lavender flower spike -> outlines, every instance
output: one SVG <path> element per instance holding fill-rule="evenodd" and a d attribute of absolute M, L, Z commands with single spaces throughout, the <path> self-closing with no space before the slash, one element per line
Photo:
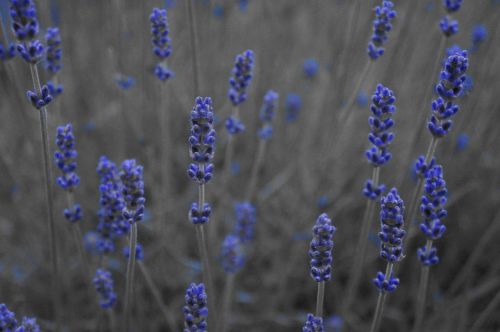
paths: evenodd
<path fill-rule="evenodd" d="M 324 331 L 323 320 L 321 317 L 317 317 L 311 314 L 309 314 L 308 313 L 306 322 L 303 327 L 302 332 L 322 332 Z"/>
<path fill-rule="evenodd" d="M 208 316 L 207 300 L 207 296 L 205 292 L 205 287 L 203 283 L 197 285 L 193 283 L 186 289 L 185 301 L 185 305 L 183 309 L 185 326 L 184 332 L 207 332 L 207 324 L 206 320 Z"/>
<path fill-rule="evenodd" d="M 164 81 L 173 76 L 173 72 L 169 68 L 166 61 L 170 55 L 172 50 L 171 40 L 169 36 L 170 31 L 169 28 L 167 16 L 167 10 L 165 9 L 154 8 L 150 16 L 153 51 L 155 55 L 159 58 L 161 62 L 155 66 L 154 73 L 160 80 Z"/>
<path fill-rule="evenodd" d="M 15 314 L 9 310 L 5 304 L 1 303 L 0 304 L 0 331 L 14 332 L 16 328 L 18 323 L 15 317 Z"/>
<path fill-rule="evenodd" d="M 279 94 L 272 90 L 269 90 L 264 97 L 264 102 L 260 111 L 260 118 L 263 123 L 263 127 L 260 129 L 258 134 L 261 139 L 266 140 L 270 139 L 272 135 L 273 130 L 272 125 L 272 121 L 275 115 L 275 111 L 278 106 Z"/>
<path fill-rule="evenodd" d="M 242 103 L 247 99 L 246 91 L 251 81 L 253 76 L 254 58 L 254 54 L 252 50 L 247 50 L 244 52 L 236 56 L 234 67 L 232 70 L 232 75 L 229 81 L 230 87 L 228 91 L 228 96 L 233 105 L 237 106 Z"/>
<path fill-rule="evenodd" d="M 332 260 L 333 239 L 333 235 L 336 229 L 326 214 L 321 214 L 318 218 L 314 227 L 313 228 L 313 238 L 310 244 L 309 255 L 311 259 L 310 264 L 310 276 L 317 282 L 323 282 L 331 279 L 331 273 L 333 258 Z"/>
<path fill-rule="evenodd" d="M 57 178 L 57 182 L 62 189 L 72 191 L 79 185 L 80 180 L 75 171 L 77 165 L 76 161 L 77 153 L 75 149 L 75 138 L 73 132 L 72 124 L 65 124 L 67 125 L 57 127 L 56 144 L 58 148 L 54 155 L 56 164 L 62 173 L 62 176 Z"/>
<path fill-rule="evenodd" d="M 30 317 L 23 317 L 23 319 L 21 325 L 16 330 L 16 332 L 39 332 L 41 331 L 39 326 L 36 321 L 36 318 Z"/>
<path fill-rule="evenodd" d="M 104 269 L 98 269 L 93 280 L 97 293 L 101 296 L 100 303 L 101 308 L 105 309 L 110 308 L 115 304 L 117 298 L 116 294 L 113 289 L 113 285 L 114 285 L 112 277 L 111 272 Z"/>
<path fill-rule="evenodd" d="M 222 246 L 221 251 L 222 265 L 225 272 L 228 273 L 233 274 L 239 271 L 242 267 L 244 263 L 244 258 L 242 244 L 237 236 L 231 235 L 225 236 Z"/>
<path fill-rule="evenodd" d="M 144 215 L 144 206 L 145 202 L 144 193 L 143 168 L 142 166 L 137 164 L 135 160 L 131 159 L 132 160 L 126 160 L 121 164 L 120 178 L 123 184 L 122 191 L 126 207 L 124 207 L 123 214 L 124 217 L 131 225 L 142 220 Z"/>
<path fill-rule="evenodd" d="M 466 50 L 460 53 L 456 53 L 448 57 L 440 74 L 440 80 L 436 87 L 436 91 L 439 97 L 432 102 L 432 111 L 430 119 L 428 123 L 428 129 L 434 137 L 439 138 L 446 136 L 451 129 L 452 125 L 451 117 L 459 111 L 459 106 L 452 101 L 461 95 L 466 77 L 465 74 L 468 68 L 468 55 Z"/>
<path fill-rule="evenodd" d="M 375 8 L 375 13 L 376 17 L 373 23 L 373 34 L 369 43 L 367 51 L 369 56 L 373 61 L 377 59 L 384 54 L 384 50 L 383 46 L 386 42 L 388 38 L 387 33 L 392 30 L 392 26 L 391 22 L 396 16 L 396 11 L 393 10 L 394 4 L 389 0 L 383 0 L 382 5 Z"/>

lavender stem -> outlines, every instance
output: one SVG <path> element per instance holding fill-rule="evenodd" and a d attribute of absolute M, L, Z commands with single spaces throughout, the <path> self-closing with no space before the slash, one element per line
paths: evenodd
<path fill-rule="evenodd" d="M 325 283 L 326 282 L 322 281 L 318 283 L 317 292 L 316 311 L 315 317 L 322 317 L 323 315 L 324 291 L 325 293 Z"/>
<path fill-rule="evenodd" d="M 387 296 L 387 292 L 383 291 L 380 291 L 378 297 L 377 304 L 374 316 L 370 330 L 370 332 L 377 332 L 379 329 L 384 309 L 385 301 Z M 386 269 L 385 276 L 385 280 L 389 280 L 392 273 L 393 265 L 392 263 L 388 263 Z"/>
<path fill-rule="evenodd" d="M 133 223 L 131 226 L 131 232 L 129 240 L 129 256 L 126 273 L 126 287 L 125 291 L 124 314 L 125 331 L 128 332 L 130 329 L 130 313 L 131 299 L 133 296 L 133 289 L 132 289 L 134 282 L 134 273 L 136 254 L 137 232 L 137 223 Z"/>

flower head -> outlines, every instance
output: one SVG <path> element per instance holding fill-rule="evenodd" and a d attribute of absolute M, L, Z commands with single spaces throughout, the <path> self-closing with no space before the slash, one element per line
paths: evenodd
<path fill-rule="evenodd" d="M 332 222 L 326 214 L 321 214 L 316 221 L 316 223 L 313 229 L 313 238 L 310 244 L 309 255 L 311 259 L 310 264 L 310 276 L 317 282 L 321 282 L 331 280 L 331 271 L 333 259 L 332 257 L 333 241 L 333 236 L 336 229 L 333 225 Z"/>
<path fill-rule="evenodd" d="M 5 304 L 1 303 L 0 304 L 0 331 L 10 332 L 14 332 L 17 325 L 18 324 L 14 313 L 9 310 Z"/>
<path fill-rule="evenodd" d="M 450 19 L 446 16 L 444 16 L 440 21 L 440 27 L 442 31 L 446 37 L 449 37 L 457 33 L 458 33 L 458 29 L 459 27 L 458 22 L 459 21 Z"/>
<path fill-rule="evenodd" d="M 450 13 L 455 12 L 459 10 L 462 4 L 463 0 L 443 0 L 443 5 L 446 11 Z"/>
<path fill-rule="evenodd" d="M 260 118 L 263 123 L 263 127 L 259 130 L 259 138 L 266 140 L 270 138 L 272 134 L 272 121 L 274 117 L 276 108 L 278 107 L 279 94 L 272 90 L 269 90 L 264 97 L 264 101 L 260 111 Z"/>
<path fill-rule="evenodd" d="M 253 239 L 254 227 L 256 220 L 256 210 L 253 204 L 249 202 L 239 202 L 234 205 L 236 220 L 233 232 L 239 239 L 241 243 L 245 243 Z"/>
<path fill-rule="evenodd" d="M 319 69 L 319 65 L 317 61 L 315 59 L 311 58 L 304 60 L 303 67 L 304 73 L 307 77 L 308 78 L 312 78 L 316 76 Z"/>
<path fill-rule="evenodd" d="M 133 159 L 123 161 L 121 166 L 121 170 L 119 174 L 122 185 L 122 193 L 125 204 L 123 211 L 123 217 L 131 224 L 141 221 L 144 215 L 144 207 L 145 203 L 143 173 L 143 166 L 137 164 L 137 162 Z"/>
<path fill-rule="evenodd" d="M 321 317 L 317 317 L 311 314 L 309 314 L 308 313 L 306 322 L 303 327 L 302 332 L 322 332 L 324 331 L 323 320 Z"/>
<path fill-rule="evenodd" d="M 185 300 L 185 304 L 187 304 L 183 307 L 184 319 L 185 325 L 184 332 L 190 332 L 194 331 L 201 332 L 207 332 L 207 324 L 206 320 L 208 316 L 207 297 L 205 291 L 205 287 L 203 283 L 197 284 L 192 283 L 186 291 Z"/>
<path fill-rule="evenodd" d="M 61 43 L 61 39 L 58 27 L 52 27 L 48 28 L 45 36 L 47 45 L 46 56 L 46 60 L 47 68 L 53 75 L 60 71 L 62 67 L 61 62 L 62 55 L 62 51 L 60 47 Z"/>
<path fill-rule="evenodd" d="M 163 82 L 173 76 L 173 72 L 169 68 L 165 60 L 170 56 L 172 49 L 171 40 L 169 36 L 169 28 L 166 9 L 154 8 L 150 17 L 153 49 L 153 53 L 162 61 L 156 65 L 154 71 L 155 75 Z"/>
<path fill-rule="evenodd" d="M 211 97 L 197 97 L 191 115 L 191 129 L 189 137 L 190 151 L 190 157 L 195 163 L 190 163 L 188 170 L 188 174 L 192 180 L 202 184 L 207 182 L 213 177 L 213 164 L 211 164 L 215 150 L 215 142 L 216 134 L 213 127 L 214 115 Z"/>
<path fill-rule="evenodd" d="M 384 54 L 384 48 L 382 47 L 386 42 L 388 38 L 387 33 L 392 30 L 392 26 L 391 22 L 396 16 L 396 12 L 397 11 L 393 10 L 394 4 L 389 0 L 383 0 L 382 5 L 375 8 L 375 14 L 376 18 L 373 22 L 373 34 L 369 43 L 367 52 L 371 59 L 374 60 L 378 59 L 380 56 Z"/>
<path fill-rule="evenodd" d="M 430 119 L 428 123 L 428 128 L 432 135 L 436 137 L 445 137 L 451 129 L 452 125 L 451 117 L 459 111 L 459 106 L 452 101 L 461 95 L 466 77 L 465 73 L 468 68 L 468 55 L 466 50 L 461 53 L 456 53 L 448 57 L 440 74 L 440 80 L 436 87 L 436 92 L 439 97 L 432 102 L 432 111 Z"/>
<path fill-rule="evenodd" d="M 36 318 L 30 317 L 23 317 L 23 319 L 21 325 L 16 330 L 16 332 L 39 332 L 41 331 L 39 326 L 36 322 Z"/>
<path fill-rule="evenodd" d="M 288 122 L 292 122 L 296 120 L 297 120 L 298 117 L 302 106 L 302 101 L 300 95 L 293 93 L 289 93 L 286 98 L 285 103 L 285 109 L 286 119 Z"/>
<path fill-rule="evenodd" d="M 0 42 L 0 60 L 3 61 L 7 61 L 15 57 L 16 51 L 16 45 L 12 42 L 5 46 Z"/>
<path fill-rule="evenodd" d="M 110 308 L 115 304 L 117 297 L 116 293 L 114 291 L 114 284 L 111 273 L 110 271 L 103 269 L 98 269 L 93 279 L 94 286 L 97 292 L 101 298 L 99 303 L 100 303 L 101 308 L 105 309 Z"/>
<path fill-rule="evenodd" d="M 233 235 L 229 235 L 225 237 L 222 246 L 221 251 L 222 265 L 225 272 L 234 274 L 241 269 L 244 263 L 244 257 L 243 252 L 242 245 L 238 237 Z"/>
<path fill-rule="evenodd" d="M 10 10 L 10 14 L 12 21 L 12 29 L 16 36 L 19 41 L 23 41 L 27 39 L 32 39 L 36 37 L 39 31 L 39 25 L 37 17 L 37 13 L 35 4 L 33 0 L 11 0 Z"/>
<path fill-rule="evenodd" d="M 137 261 L 141 261 L 144 260 L 144 253 L 142 245 L 140 243 L 136 243 L 136 255 L 135 257 Z M 130 255 L 130 248 L 128 245 L 122 248 L 124 249 L 122 250 L 123 254 L 127 260 L 129 259 Z"/>
<path fill-rule="evenodd" d="M 254 54 L 252 50 L 247 50 L 241 54 L 238 54 L 236 57 L 234 66 L 232 70 L 232 75 L 229 80 L 230 87 L 228 91 L 228 96 L 233 105 L 237 106 L 242 103 L 247 99 L 247 89 L 252 79 L 254 63 Z"/>
<path fill-rule="evenodd" d="M 73 132 L 72 125 L 68 123 L 69 124 L 57 127 L 56 144 L 58 148 L 54 155 L 56 164 L 62 173 L 62 176 L 58 177 L 57 182 L 62 189 L 72 191 L 79 185 L 80 180 L 76 172 L 77 163 L 76 162 L 77 152 L 75 148 L 75 138 Z"/>
<path fill-rule="evenodd" d="M 392 142 L 394 138 L 394 133 L 389 131 L 394 125 L 393 115 L 396 110 L 394 103 L 396 99 L 392 90 L 379 84 L 372 98 L 372 103 L 370 109 L 373 115 L 369 117 L 369 124 L 371 128 L 368 138 L 370 142 L 373 146 L 364 153 L 369 162 L 375 167 L 381 166 L 388 162 L 391 158 L 391 154 L 388 150 L 388 147 Z"/>
<path fill-rule="evenodd" d="M 399 262 L 403 257 L 403 242 L 402 240 L 406 233 L 403 228 L 404 224 L 403 216 L 405 207 L 403 201 L 394 187 L 388 194 L 381 199 L 381 210 L 380 214 L 381 224 L 381 230 L 378 235 L 381 242 L 381 247 L 380 256 L 390 263 Z"/>

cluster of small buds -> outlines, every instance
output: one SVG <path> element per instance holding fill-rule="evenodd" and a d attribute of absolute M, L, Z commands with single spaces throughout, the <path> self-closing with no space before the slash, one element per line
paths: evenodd
<path fill-rule="evenodd" d="M 466 50 L 459 54 L 456 53 L 448 57 L 440 74 L 440 80 L 436 87 L 436 91 L 439 97 L 432 102 L 432 113 L 428 124 L 428 128 L 432 135 L 438 138 L 443 137 L 448 134 L 451 129 L 452 125 L 451 117 L 459 111 L 459 106 L 453 103 L 453 100 L 461 95 L 466 77 L 465 74 L 468 68 L 468 55 Z"/>
<path fill-rule="evenodd" d="M 97 169 L 100 179 L 100 187 L 99 185 L 100 197 L 99 202 L 100 208 L 98 213 L 99 221 L 97 229 L 99 234 L 96 246 L 99 253 L 103 254 L 107 254 L 113 251 L 115 247 L 113 240 L 115 236 L 120 236 L 127 234 L 130 226 L 127 220 L 124 219 L 122 212 L 125 206 L 122 194 L 122 187 L 117 174 L 116 165 L 106 157 L 102 156 L 99 161 Z"/>
<path fill-rule="evenodd" d="M 242 245 L 238 237 L 234 235 L 227 235 L 224 240 L 221 249 L 221 253 L 222 265 L 225 272 L 233 274 L 240 270 L 244 264 L 244 256 L 243 252 Z"/>
<path fill-rule="evenodd" d="M 486 39 L 488 35 L 488 32 L 487 27 L 481 24 L 477 24 L 473 27 L 471 35 L 472 46 L 471 49 L 472 51 L 476 51 L 479 47 Z"/>
<path fill-rule="evenodd" d="M 246 91 L 252 79 L 254 63 L 254 54 L 252 50 L 247 50 L 241 54 L 238 54 L 236 57 L 234 66 L 232 70 L 232 75 L 229 80 L 230 87 L 228 91 L 228 96 L 233 105 L 237 106 L 242 103 L 247 99 Z"/>
<path fill-rule="evenodd" d="M 453 20 L 448 17 L 449 16 L 445 16 L 440 20 L 439 24 L 441 29 L 443 33 L 446 37 L 449 37 L 458 33 L 458 31 L 459 25 L 457 20 Z"/>
<path fill-rule="evenodd" d="M 170 55 L 172 50 L 171 41 L 169 34 L 169 28 L 166 9 L 154 8 L 150 16 L 152 38 L 153 50 L 154 54 L 162 61 L 155 66 L 154 73 L 162 82 L 173 76 L 173 72 L 167 66 L 166 60 Z"/>
<path fill-rule="evenodd" d="M 21 324 L 22 325 L 18 325 L 18 321 L 16 320 L 15 313 L 9 310 L 5 304 L 1 302 L 0 307 L 0 331 L 5 332 L 40 332 L 40 328 L 36 321 L 36 318 L 30 317 L 23 317 Z"/>
<path fill-rule="evenodd" d="M 333 225 L 329 217 L 325 214 L 321 214 L 318 218 L 313 228 L 313 237 L 310 244 L 310 248 L 308 254 L 311 259 L 310 264 L 310 276 L 317 282 L 327 281 L 331 279 L 332 262 L 333 262 L 332 254 L 333 244 L 334 246 L 333 237 L 336 229 Z"/>
<path fill-rule="evenodd" d="M 50 94 L 50 90 L 48 86 L 44 85 L 45 86 L 42 86 L 40 94 L 38 94 L 35 92 L 28 90 L 27 92 L 27 96 L 28 98 L 31 102 L 34 107 L 39 110 L 45 107 L 53 100 L 53 96 Z"/>
<path fill-rule="evenodd" d="M 194 202 L 191 205 L 189 212 L 189 220 L 194 224 L 203 224 L 209 221 L 209 220 L 211 213 L 211 208 L 209 204 L 205 202 L 204 205 L 202 212 L 198 207 L 198 203 Z"/>
<path fill-rule="evenodd" d="M 0 304 L 0 331 L 14 331 L 18 324 L 14 313 L 9 310 L 5 304 L 1 303 Z"/>
<path fill-rule="evenodd" d="M 289 93 L 286 98 L 285 103 L 285 107 L 286 121 L 291 122 L 293 122 L 297 120 L 301 109 L 302 107 L 302 101 L 300 95 L 293 93 Z"/>
<path fill-rule="evenodd" d="M 254 226 L 256 222 L 256 210 L 253 204 L 249 202 L 239 202 L 234 205 L 236 220 L 233 232 L 239 239 L 241 243 L 245 243 L 253 239 L 254 230 Z"/>
<path fill-rule="evenodd" d="M 59 30 L 57 27 L 48 28 L 45 37 L 47 46 L 46 53 L 46 64 L 47 70 L 49 70 L 52 74 L 56 74 L 60 71 L 62 67 L 61 63 L 62 55 L 62 51 L 60 46 L 61 44 L 61 38 Z"/>
<path fill-rule="evenodd" d="M 324 330 L 323 320 L 322 317 L 317 317 L 311 314 L 308 314 L 307 317 L 305 324 L 302 329 L 302 332 L 323 332 Z"/>
<path fill-rule="evenodd" d="M 387 280 L 383 272 L 377 272 L 377 276 L 373 280 L 374 283 L 377 288 L 382 292 L 390 292 L 388 293 L 395 291 L 399 284 L 400 283 L 399 278 L 394 277 L 392 273 Z"/>
<path fill-rule="evenodd" d="M 373 23 L 373 34 L 369 43 L 367 51 L 369 56 L 373 61 L 377 59 L 384 54 L 384 48 L 382 47 L 388 39 L 387 33 L 393 28 L 391 22 L 396 16 L 396 12 L 397 11 L 393 10 L 394 4 L 389 0 L 383 0 L 382 5 L 375 8 L 375 13 L 376 17 Z"/>
<path fill-rule="evenodd" d="M 403 244 L 402 240 L 406 233 L 403 228 L 404 224 L 403 216 L 405 207 L 403 201 L 394 187 L 388 194 L 381 199 L 381 210 L 380 214 L 381 224 L 381 230 L 378 235 L 381 242 L 381 247 L 380 256 L 389 263 L 394 263 L 400 261 L 403 257 Z"/>
<path fill-rule="evenodd" d="M 227 132 L 231 135 L 235 135 L 240 133 L 244 131 L 245 130 L 245 126 L 242 121 L 235 117 L 235 116 L 231 116 L 226 119 L 225 125 Z"/>
<path fill-rule="evenodd" d="M 81 220 L 82 218 L 82 210 L 80 204 L 76 203 L 71 207 L 65 208 L 64 211 L 64 215 L 67 221 L 71 223 L 75 223 Z"/>
<path fill-rule="evenodd" d="M 363 193 L 368 199 L 375 200 L 383 193 L 384 193 L 386 186 L 382 184 L 376 187 L 373 186 L 373 184 L 372 180 L 368 180 L 365 182 L 365 186 L 363 190 Z"/>
<path fill-rule="evenodd" d="M 446 197 L 447 193 L 446 183 L 443 177 L 443 171 L 441 165 L 436 165 L 426 172 L 424 192 L 421 201 L 420 211 L 424 220 L 420 225 L 420 229 L 427 238 L 432 241 L 441 238 L 446 229 L 441 220 L 446 217 L 447 213 L 446 209 L 443 208 L 447 201 Z M 432 246 L 428 247 L 424 246 L 418 249 L 417 253 L 420 260 L 423 264 L 428 266 L 437 264 L 439 261 L 436 248 Z"/>
<path fill-rule="evenodd" d="M 205 287 L 203 283 L 197 285 L 193 283 L 186 289 L 185 301 L 185 305 L 183 308 L 185 326 L 184 328 L 184 332 L 207 332 L 207 321 L 208 313 L 207 300 L 207 296 L 205 292 Z"/>
<path fill-rule="evenodd" d="M 144 259 L 144 253 L 142 245 L 140 243 L 136 243 L 136 252 L 135 259 L 138 261 L 143 261 Z M 128 260 L 130 256 L 130 247 L 128 246 L 124 246 L 122 252 L 123 254 L 126 259 Z"/>
<path fill-rule="evenodd" d="M 131 159 L 123 162 L 121 166 L 121 170 L 119 174 L 122 184 L 122 193 L 125 204 L 123 211 L 123 216 L 131 225 L 142 220 L 144 216 L 145 202 L 144 191 L 143 170 L 143 166 L 137 164 L 135 160 Z"/>
<path fill-rule="evenodd" d="M 36 318 L 30 317 L 23 317 L 21 325 L 14 331 L 17 332 L 39 332 L 41 331 L 39 326 L 36 321 Z"/>
<path fill-rule="evenodd" d="M 425 156 L 421 155 L 422 156 L 419 156 L 415 163 L 414 170 L 417 176 L 421 177 L 425 177 L 426 174 L 428 170 L 430 170 L 434 166 L 436 162 L 434 156 L 431 160 L 428 165 L 425 162 Z"/>
<path fill-rule="evenodd" d="M 66 124 L 57 128 L 56 140 L 56 144 L 58 148 L 54 155 L 56 164 L 62 173 L 62 176 L 57 178 L 57 182 L 62 189 L 72 191 L 79 185 L 80 179 L 76 173 L 77 161 L 76 163 L 77 153 L 75 146 L 75 138 L 73 132 L 72 124 Z"/>
<path fill-rule="evenodd" d="M 12 21 L 12 28 L 14 33 L 19 41 L 31 40 L 37 36 L 39 31 L 39 25 L 37 17 L 37 13 L 35 4 L 33 0 L 11 0 L 10 13 Z"/>
<path fill-rule="evenodd" d="M 97 292 L 101 298 L 99 302 L 101 307 L 101 308 L 105 309 L 110 308 L 116 303 L 117 297 L 116 293 L 114 291 L 114 284 L 111 273 L 110 271 L 103 269 L 98 269 L 93 279 L 94 286 Z"/>
<path fill-rule="evenodd" d="M 63 91 L 63 87 L 62 84 L 59 84 L 50 80 L 48 80 L 46 85 L 48 88 L 50 96 L 51 96 L 54 98 L 55 98 L 60 95 Z"/>
<path fill-rule="evenodd" d="M 0 41 L 0 60 L 3 61 L 7 61 L 15 57 L 16 52 L 16 48 L 15 44 L 11 42 L 6 46 L 4 46 Z"/>
<path fill-rule="evenodd" d="M 260 129 L 258 134 L 261 139 L 266 140 L 270 139 L 272 135 L 273 129 L 272 125 L 272 121 L 275 115 L 275 110 L 278 108 L 279 94 L 272 90 L 269 90 L 264 97 L 263 104 L 260 111 L 260 119 L 263 123 L 263 127 Z"/>
<path fill-rule="evenodd" d="M 306 59 L 303 64 L 303 67 L 304 73 L 306 76 L 306 77 L 311 79 L 317 75 L 319 69 L 319 65 L 317 61 L 315 59 L 309 58 L 311 59 Z"/>
<path fill-rule="evenodd" d="M 439 25 L 442 31 L 446 37 L 449 37 L 457 33 L 458 33 L 458 29 L 459 25 L 457 20 L 451 20 L 448 16 L 444 16 L 440 21 Z M 463 0 L 443 0 L 443 5 L 446 12 L 450 14 L 456 12 L 460 9 Z"/>
<path fill-rule="evenodd" d="M 214 156 L 215 148 L 215 140 L 216 134 L 213 127 L 214 115 L 211 97 L 197 97 L 191 115 L 191 129 L 189 137 L 190 151 L 190 157 L 195 163 L 190 163 L 188 170 L 189 177 L 200 184 L 205 184 L 212 178 L 214 165 L 211 162 Z"/>
<path fill-rule="evenodd" d="M 371 128 L 368 138 L 373 146 L 364 153 L 369 162 L 375 167 L 381 166 L 388 162 L 391 158 L 391 154 L 388 150 L 388 146 L 392 143 L 395 134 L 389 131 L 393 127 L 394 123 L 392 117 L 396 109 L 394 103 L 396 99 L 392 90 L 389 89 L 381 84 L 378 84 L 374 94 L 372 97 L 372 102 L 370 109 L 373 115 L 369 117 L 369 124 Z"/>

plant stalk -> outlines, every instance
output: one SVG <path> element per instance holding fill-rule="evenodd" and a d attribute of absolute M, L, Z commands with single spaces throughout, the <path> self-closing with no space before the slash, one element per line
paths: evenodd
<path fill-rule="evenodd" d="M 324 294 L 325 292 L 325 281 L 322 281 L 318 283 L 317 292 L 316 309 L 315 316 L 318 317 L 322 317 L 323 315 Z"/>
<path fill-rule="evenodd" d="M 378 297 L 377 304 L 374 316 L 371 327 L 370 332 L 376 332 L 379 330 L 381 321 L 383 314 L 387 292 L 383 291 L 380 291 Z M 388 263 L 386 269 L 385 276 L 385 280 L 389 280 L 390 277 L 392 272 L 393 267 L 393 263 Z"/>
<path fill-rule="evenodd" d="M 138 223 L 134 222 L 131 228 L 131 232 L 129 240 L 129 257 L 127 266 L 126 277 L 126 287 L 125 292 L 124 313 L 125 332 L 129 332 L 131 330 L 130 326 L 131 319 L 130 315 L 133 292 L 134 279 L 135 265 L 136 255 L 137 233 L 137 224 Z"/>

